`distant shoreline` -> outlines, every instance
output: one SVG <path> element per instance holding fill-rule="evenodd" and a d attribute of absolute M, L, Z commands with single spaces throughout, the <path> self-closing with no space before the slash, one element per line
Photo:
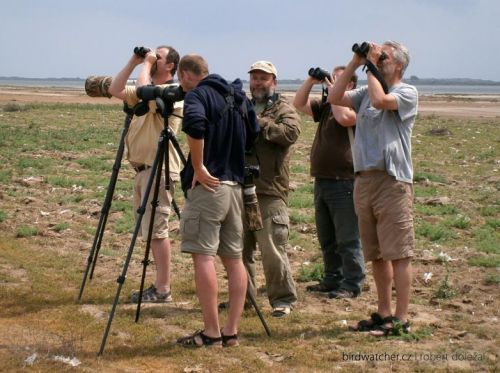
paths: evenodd
<path fill-rule="evenodd" d="M 500 81 L 487 80 L 483 79 L 461 78 L 418 78 L 413 76 L 407 79 L 404 79 L 404 82 L 418 86 L 421 85 L 456 85 L 465 86 L 469 85 L 484 86 L 500 86 Z M 58 78 L 32 78 L 12 76 L 6 77 L 0 75 L 0 85 L 6 85 L 2 82 L 16 81 L 23 82 L 55 82 L 59 83 L 70 82 L 78 82 L 84 84 L 86 79 L 77 77 L 73 78 L 68 77 Z M 299 85 L 303 83 L 304 79 L 279 79 L 279 83 L 284 84 L 295 84 Z M 359 84 L 365 84 L 367 80 L 359 80 Z M 249 82 L 245 79 L 241 79 L 242 82 L 247 83 Z"/>
<path fill-rule="evenodd" d="M 483 95 L 473 94 L 431 94 L 431 95 L 419 95 L 419 115 L 425 116 L 432 115 L 445 118 L 490 119 L 496 119 L 500 118 L 500 94 Z M 122 101 L 115 98 L 107 98 L 103 97 L 95 98 L 87 96 L 83 87 L 79 88 L 44 87 L 36 87 L 4 86 L 0 85 L 0 109 L 3 105 L 10 104 L 61 104 L 122 105 Z M 289 90 L 281 90 L 280 92 L 289 99 L 293 99 L 295 91 Z M 312 92 L 311 97 L 319 98 L 320 92 Z"/>

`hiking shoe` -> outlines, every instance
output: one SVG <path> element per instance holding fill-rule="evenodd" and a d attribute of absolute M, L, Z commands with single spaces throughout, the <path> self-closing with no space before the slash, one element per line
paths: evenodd
<path fill-rule="evenodd" d="M 361 292 L 344 289 L 338 289 L 340 290 L 332 291 L 328 292 L 328 297 L 330 298 L 337 299 L 356 298 L 360 293 Z"/>
<path fill-rule="evenodd" d="M 143 291 L 142 295 L 142 299 L 141 303 L 164 303 L 172 301 L 171 291 L 164 294 L 157 292 L 156 286 L 152 285 Z M 131 299 L 132 303 L 138 303 L 139 299 L 139 291 L 135 291 L 137 292 L 132 293 Z"/>
<path fill-rule="evenodd" d="M 321 282 L 318 283 L 313 285 L 310 285 L 306 287 L 306 291 L 313 292 L 322 292 L 327 293 L 332 291 L 336 291 L 338 290 L 338 286 L 329 286 Z"/>

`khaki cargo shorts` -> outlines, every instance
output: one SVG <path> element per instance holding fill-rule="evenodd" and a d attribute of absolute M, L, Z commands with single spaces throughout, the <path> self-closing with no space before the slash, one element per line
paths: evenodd
<path fill-rule="evenodd" d="M 384 171 L 369 171 L 363 172 L 356 176 L 354 190 L 354 200 L 355 210 L 358 217 L 359 228 L 365 261 L 371 261 L 380 259 L 387 260 L 394 260 L 412 257 L 415 245 L 413 219 L 413 189 L 412 184 L 398 181 Z"/>
<path fill-rule="evenodd" d="M 237 259 L 242 257 L 243 241 L 243 234 L 242 211 L 243 206 L 241 185 L 230 185 L 221 183 L 213 192 L 207 191 L 200 185 L 188 190 L 185 205 L 181 215 L 180 230 L 182 237 L 181 248 L 182 252 L 224 257 Z"/>
<path fill-rule="evenodd" d="M 171 206 L 172 196 L 174 192 L 174 182 L 170 183 L 170 191 L 165 191 L 165 176 L 163 172 L 160 181 L 160 186 L 158 198 L 159 202 L 155 212 L 152 236 L 152 239 L 168 238 L 169 233 L 168 221 L 171 211 Z M 137 211 L 141 205 L 145 190 L 147 189 L 147 184 L 153 168 L 147 168 L 149 169 L 137 173 L 135 177 L 134 197 L 133 201 L 134 213 L 137 220 L 139 213 L 138 215 Z M 141 225 L 141 231 L 142 239 L 146 241 L 148 234 L 149 226 L 151 218 L 151 202 L 154 195 L 155 181 L 154 181 L 149 194 L 145 212 L 142 218 Z"/>

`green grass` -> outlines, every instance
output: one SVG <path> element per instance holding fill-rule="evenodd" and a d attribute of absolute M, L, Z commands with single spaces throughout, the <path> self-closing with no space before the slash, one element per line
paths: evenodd
<path fill-rule="evenodd" d="M 23 169 L 31 168 L 39 171 L 43 171 L 53 167 L 55 163 L 52 159 L 46 158 L 23 157 L 20 157 L 17 162 L 15 166 L 16 168 Z"/>
<path fill-rule="evenodd" d="M 311 263 L 307 264 L 302 264 L 299 271 L 298 281 L 302 282 L 319 281 L 323 278 L 324 274 L 324 268 L 322 263 Z"/>
<path fill-rule="evenodd" d="M 46 179 L 47 183 L 53 186 L 65 188 L 70 188 L 74 185 L 76 186 L 80 186 L 84 187 L 86 185 L 86 181 L 85 181 L 81 179 L 75 179 L 70 177 L 64 176 L 50 176 Z"/>
<path fill-rule="evenodd" d="M 416 212 L 427 216 L 440 215 L 455 215 L 459 213 L 458 208 L 452 205 L 426 205 L 417 203 L 413 206 Z"/>
<path fill-rule="evenodd" d="M 442 176 L 437 174 L 434 174 L 429 172 L 425 172 L 419 171 L 421 172 L 416 172 L 414 176 L 414 181 L 416 182 L 425 181 L 427 180 L 435 182 L 446 183 L 446 179 Z"/>
<path fill-rule="evenodd" d="M 12 171 L 10 170 L 0 170 L 0 183 L 5 184 L 9 183 L 11 179 L 12 175 Z"/>
<path fill-rule="evenodd" d="M 89 157 L 77 160 L 77 163 L 81 165 L 83 167 L 89 170 L 99 172 L 106 171 L 110 171 L 112 168 L 112 163 L 109 163 L 107 158 L 97 157 Z"/>
<path fill-rule="evenodd" d="M 238 371 L 315 372 L 331 371 L 333 366 L 342 371 L 398 370 L 407 371 L 443 371 L 457 367 L 421 363 L 367 365 L 343 362 L 340 351 L 371 353 L 389 352 L 452 351 L 469 348 L 494 357 L 497 350 L 496 323 L 481 328 L 474 321 L 494 318 L 499 303 L 492 295 L 498 286 L 500 200 L 493 170 L 498 155 L 491 141 L 500 137 L 499 119 L 477 121 L 444 119 L 439 117 L 419 118 L 414 128 L 413 151 L 417 197 L 449 197 L 450 204 L 438 206 L 415 203 L 415 226 L 417 237 L 410 315 L 419 314 L 410 334 L 379 340 L 349 331 L 339 323 L 344 320 L 350 325 L 376 311 L 376 293 L 371 264 L 367 264 L 367 283 L 370 287 L 358 299 L 338 302 L 307 293 L 303 282 L 318 281 L 322 275 L 321 254 L 314 227 L 313 184 L 309 172 L 310 147 L 317 125 L 304 120 L 300 138 L 291 155 L 291 181 L 295 188 L 290 194 L 289 258 L 300 301 L 290 317 L 278 320 L 269 316 L 270 306 L 266 295 L 258 293 L 257 300 L 273 334 L 268 339 L 254 310 L 245 311 L 241 323 L 242 345 L 237 349 L 192 351 L 180 348 L 171 342 L 182 334 L 202 328 L 201 313 L 193 281 L 193 264 L 190 256 L 179 252 L 178 220 L 172 218 L 172 284 L 175 302 L 164 305 L 143 305 L 139 324 L 134 322 L 135 307 L 127 303 L 131 292 L 138 287 L 141 275 L 144 244 L 138 241 L 132 256 L 103 358 L 95 358 L 117 288 L 117 278 L 120 274 L 135 222 L 131 205 L 134 174 L 125 160 L 122 166 L 93 280 L 88 282 L 81 302 L 75 302 L 100 214 L 124 118 L 120 105 L 26 105 L 26 110 L 0 113 L 0 158 L 5 166 L 0 172 L 0 307 L 0 346 L 0 359 L 4 371 L 58 371 L 68 368 L 51 360 L 52 355 L 77 356 L 82 362 L 82 369 L 90 371 Z M 453 258 L 453 262 L 421 261 L 421 249 L 447 252 Z M 462 366 L 465 370 L 494 371 L 497 361 L 487 360 Z M 221 299 L 227 299 L 227 289 L 221 263 L 217 261 Z M 45 180 L 28 187 L 22 179 L 39 174 Z M 450 135 L 434 137 L 429 131 L 438 127 L 448 128 Z M 36 351 L 39 358 L 33 367 L 26 367 L 25 358 Z M 259 254 L 257 260 L 258 287 L 264 284 Z M 425 284 L 420 280 L 423 272 L 434 272 L 432 280 Z M 154 264 L 148 267 L 147 284 L 154 280 Z M 425 317 L 426 312 L 439 320 L 439 329 Z M 455 335 L 464 330 L 469 332 L 465 338 L 455 339 Z M 184 201 L 178 189 L 176 194 L 181 207 Z M 446 265 L 450 266 L 449 276 L 443 280 Z M 221 321 L 227 320 L 227 313 L 221 313 Z"/>
<path fill-rule="evenodd" d="M 485 256 L 479 256 L 473 257 L 468 260 L 468 263 L 473 266 L 477 266 L 481 267 L 490 268 L 500 267 L 500 255 L 487 255 Z"/>
<path fill-rule="evenodd" d="M 433 224 L 423 221 L 416 225 L 415 233 L 419 236 L 424 237 L 433 242 L 443 242 L 453 237 L 453 232 L 439 224 Z"/>
<path fill-rule="evenodd" d="M 480 215 L 484 217 L 487 217 L 494 216 L 500 213 L 500 206 L 481 206 L 480 209 Z"/>
<path fill-rule="evenodd" d="M 35 236 L 39 234 L 38 228 L 32 226 L 28 226 L 25 225 L 18 227 L 16 231 L 16 237 L 21 237 L 19 238 L 26 237 Z"/>
<path fill-rule="evenodd" d="M 61 232 L 69 228 L 69 223 L 65 222 L 61 223 L 59 223 L 55 225 L 52 229 L 57 232 Z"/>
<path fill-rule="evenodd" d="M 471 227 L 471 221 L 469 217 L 467 216 L 462 215 L 458 215 L 458 216 L 447 218 L 444 222 L 445 225 L 448 226 L 460 229 L 467 229 Z"/>
<path fill-rule="evenodd" d="M 475 243 L 477 250 L 485 253 L 494 254 L 500 254 L 500 234 L 497 228 L 486 225 L 479 229 L 475 230 L 473 234 Z"/>
<path fill-rule="evenodd" d="M 484 282 L 487 285 L 499 285 L 500 283 L 500 275 L 498 274 L 490 274 L 485 277 Z"/>

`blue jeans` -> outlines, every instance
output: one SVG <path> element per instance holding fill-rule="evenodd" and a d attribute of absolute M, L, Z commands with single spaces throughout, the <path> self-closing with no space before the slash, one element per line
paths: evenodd
<path fill-rule="evenodd" d="M 344 289 L 360 293 L 365 275 L 364 270 L 364 260 L 361 248 L 357 217 L 355 213 L 353 201 L 353 180 L 340 180 L 316 178 L 314 186 L 315 213 L 317 233 L 323 256 L 325 275 L 321 282 L 327 287 Z"/>

